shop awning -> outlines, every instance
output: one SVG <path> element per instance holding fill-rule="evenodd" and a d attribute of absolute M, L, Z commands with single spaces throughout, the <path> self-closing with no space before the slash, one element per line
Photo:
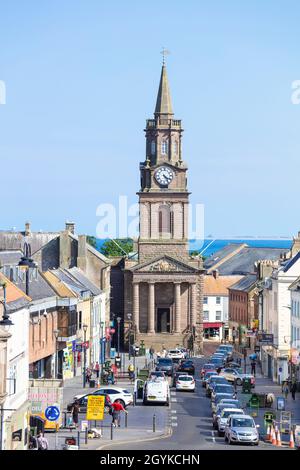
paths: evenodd
<path fill-rule="evenodd" d="M 203 328 L 218 328 L 223 326 L 223 323 L 221 322 L 204 322 L 203 324 Z"/>

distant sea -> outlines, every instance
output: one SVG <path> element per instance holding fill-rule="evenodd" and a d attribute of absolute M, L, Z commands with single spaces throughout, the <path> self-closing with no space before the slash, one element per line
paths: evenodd
<path fill-rule="evenodd" d="M 236 244 L 245 243 L 251 247 L 272 248 L 285 249 L 289 249 L 292 244 L 292 239 L 284 238 L 271 239 L 257 238 L 243 238 L 239 239 L 235 238 L 229 239 L 220 239 L 208 238 L 203 241 L 199 240 L 190 240 L 190 250 L 199 250 L 203 252 L 203 256 L 207 257 L 219 250 L 225 246 L 232 243 Z M 101 247 L 105 240 L 97 239 L 97 247 L 100 252 Z"/>

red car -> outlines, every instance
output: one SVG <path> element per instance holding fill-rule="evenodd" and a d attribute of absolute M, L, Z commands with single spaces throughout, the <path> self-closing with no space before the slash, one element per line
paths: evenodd
<path fill-rule="evenodd" d="M 215 369 L 216 369 L 214 364 L 208 363 L 206 364 L 204 364 L 200 372 L 200 377 L 202 380 L 206 372 L 211 371 L 215 371 Z"/>

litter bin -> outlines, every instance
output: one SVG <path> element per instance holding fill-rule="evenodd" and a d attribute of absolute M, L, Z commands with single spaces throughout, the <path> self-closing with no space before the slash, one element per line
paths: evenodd
<path fill-rule="evenodd" d="M 251 378 L 249 377 L 244 377 L 242 383 L 242 393 L 251 393 L 252 384 L 251 383 Z"/>
<path fill-rule="evenodd" d="M 96 381 L 94 380 L 90 380 L 89 383 L 89 387 L 91 388 L 95 388 Z"/>

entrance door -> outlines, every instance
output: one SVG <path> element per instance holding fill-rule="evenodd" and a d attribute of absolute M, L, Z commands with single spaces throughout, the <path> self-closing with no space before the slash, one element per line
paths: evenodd
<path fill-rule="evenodd" d="M 164 332 L 170 333 L 170 308 L 158 308 L 157 311 L 157 327 L 156 331 L 162 333 L 166 333 Z"/>

